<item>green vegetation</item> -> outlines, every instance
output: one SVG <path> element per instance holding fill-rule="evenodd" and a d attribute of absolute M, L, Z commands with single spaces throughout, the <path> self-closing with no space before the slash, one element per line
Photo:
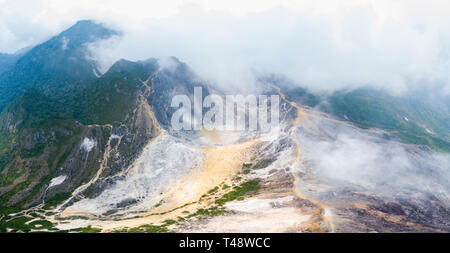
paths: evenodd
<path fill-rule="evenodd" d="M 243 163 L 243 167 L 248 168 L 250 168 L 252 165 L 252 163 Z"/>
<path fill-rule="evenodd" d="M 51 222 L 44 219 L 36 219 L 32 217 L 22 216 L 16 217 L 12 217 L 7 216 L 2 218 L 0 222 L 0 233 L 11 232 L 22 232 L 27 233 L 32 231 L 32 230 L 44 232 L 45 231 L 56 231 L 59 229 L 54 228 L 54 224 Z"/>
<path fill-rule="evenodd" d="M 119 232 L 124 233 L 167 233 L 168 231 L 166 227 L 165 226 L 147 225 L 143 225 L 136 228 L 127 229 L 123 229 Z M 113 232 L 117 232 L 119 231 L 115 231 Z"/>
<path fill-rule="evenodd" d="M 124 227 L 124 228 L 113 230 L 112 233 L 128 233 L 129 229 L 128 227 Z"/>
<path fill-rule="evenodd" d="M 242 177 L 238 176 L 237 176 L 233 178 L 233 181 L 238 181 L 242 179 Z"/>
<path fill-rule="evenodd" d="M 161 206 L 164 202 L 164 200 L 160 200 L 157 204 L 154 205 L 155 208 Z"/>
<path fill-rule="evenodd" d="M 138 89 L 151 73 L 157 70 L 157 59 L 140 62 L 130 62 L 122 60 L 113 65 L 107 73 L 98 78 L 95 73 L 92 60 L 85 57 L 85 42 L 108 37 L 115 32 L 90 22 L 79 22 L 76 29 L 70 29 L 64 32 L 64 38 L 70 38 L 70 47 L 62 53 L 60 49 L 60 37 L 56 37 L 35 47 L 22 57 L 15 66 L 0 76 L 0 187 L 16 184 L 12 189 L 0 196 L 0 214 L 17 212 L 37 199 L 56 172 L 68 158 L 77 143 L 86 124 L 121 124 L 134 106 Z M 65 193 L 57 196 L 51 200 L 47 201 L 46 208 L 57 204 L 69 196 Z M 8 201 L 14 196 L 20 200 L 12 206 L 8 206 Z M 86 31 L 79 35 L 80 30 Z M 106 135 L 106 131 L 100 134 Z"/>
<path fill-rule="evenodd" d="M 321 96 L 313 94 L 308 90 L 304 88 L 299 87 L 287 93 L 286 94 L 288 99 L 292 101 L 294 101 L 300 104 L 312 107 L 314 107 L 320 104 L 323 100 Z"/>
<path fill-rule="evenodd" d="M 29 223 L 30 226 L 34 228 L 32 229 L 46 229 L 50 231 L 54 230 L 58 230 L 55 228 L 54 229 L 54 224 L 52 222 L 45 220 L 37 220 Z"/>
<path fill-rule="evenodd" d="M 441 111 L 433 105 L 429 104 L 424 101 L 398 97 L 399 98 L 395 98 L 383 93 L 370 90 L 363 89 L 344 94 L 338 93 L 329 98 L 332 107 L 326 110 L 337 116 L 348 119 L 357 125 L 362 128 L 378 128 L 392 132 L 402 140 L 407 143 L 426 145 L 436 150 L 450 152 L 449 130 L 450 122 L 446 113 Z M 426 131 L 428 127 L 438 134 L 432 134 Z"/>
<path fill-rule="evenodd" d="M 227 213 L 226 209 L 222 206 L 225 202 L 235 200 L 242 200 L 245 195 L 249 193 L 258 191 L 260 188 L 260 183 L 259 179 L 254 179 L 243 183 L 239 186 L 235 186 L 233 191 L 231 191 L 223 195 L 222 198 L 216 200 L 217 205 L 207 208 L 199 208 L 195 213 L 189 214 L 189 211 L 185 210 L 181 212 L 188 215 L 184 217 L 178 216 L 176 220 L 169 219 L 165 220 L 160 226 L 150 224 L 137 227 L 133 228 L 125 228 L 119 229 L 112 231 L 115 233 L 164 233 L 169 232 L 167 227 L 171 225 L 186 221 L 188 219 L 198 216 L 207 216 L 209 217 L 223 215 Z M 209 191 L 210 194 L 217 192 L 219 189 L 218 185 Z M 228 185 L 224 184 L 222 188 L 225 189 L 231 188 Z M 184 207 L 188 205 L 194 203 L 189 203 L 183 206 Z M 182 207 L 179 207 L 170 211 L 173 211 Z"/>
<path fill-rule="evenodd" d="M 78 96 L 83 98 L 80 101 L 78 106 L 74 107 L 74 117 L 84 124 L 111 124 L 116 125 L 124 120 L 125 116 L 131 109 L 134 104 L 135 93 L 137 88 L 142 84 L 136 80 L 136 77 L 131 77 L 131 73 L 123 72 L 111 72 L 79 92 Z"/>
<path fill-rule="evenodd" d="M 138 227 L 132 228 L 127 228 L 127 227 L 113 231 L 113 233 L 165 233 L 169 232 L 167 228 L 168 224 L 166 223 L 163 224 L 159 226 L 150 224 L 144 225 Z"/>
<path fill-rule="evenodd" d="M 171 219 L 168 219 L 164 221 L 164 223 L 167 227 L 168 226 L 176 223 L 176 221 Z"/>
<path fill-rule="evenodd" d="M 196 213 L 190 215 L 185 218 L 189 218 L 200 215 L 207 216 L 216 216 L 225 214 L 227 212 L 223 209 L 225 208 L 219 208 L 216 206 L 214 206 L 207 209 L 199 208 L 196 212 Z"/>
<path fill-rule="evenodd" d="M 25 232 L 30 232 L 32 228 L 29 225 L 25 224 L 27 222 L 33 219 L 33 218 L 22 216 L 20 217 L 10 219 L 12 220 L 4 221 L 2 220 L 0 224 L 0 232 L 8 232 L 7 228 L 8 229 L 11 229 L 11 232 L 20 232 L 18 231 Z"/>
<path fill-rule="evenodd" d="M 23 178 L 21 182 L 16 184 L 12 189 L 0 196 L 0 213 L 5 213 L 16 212 L 39 195 L 51 179 L 53 174 L 66 159 L 70 152 L 76 144 L 81 131 L 80 127 L 73 121 L 63 119 L 62 112 L 57 103 L 46 97 L 36 90 L 32 90 L 27 92 L 19 99 L 12 103 L 2 115 L 0 122 L 7 113 L 12 113 L 19 116 L 14 119 L 20 122 L 16 126 L 16 131 L 6 135 L 0 134 L 0 149 L 4 147 L 0 154 L 0 171 L 8 165 L 8 172 L 0 174 L 0 186 L 5 186 L 10 185 L 26 171 L 27 177 Z M 28 190 L 22 199 L 12 207 L 8 207 L 7 203 L 11 197 L 27 188 Z M 25 158 L 40 158 L 26 161 Z M 43 175 L 42 171 L 50 171 Z"/>
<path fill-rule="evenodd" d="M 102 229 L 98 228 L 94 228 L 89 225 L 89 226 L 81 228 L 77 228 L 75 229 L 69 230 L 69 232 L 73 232 L 86 233 L 98 233 L 102 231 Z"/>
<path fill-rule="evenodd" d="M 71 193 L 67 192 L 65 193 L 60 193 L 54 196 L 51 200 L 47 201 L 46 202 L 43 208 L 44 209 L 49 209 L 56 206 L 57 205 L 61 203 L 65 200 L 69 198 L 71 195 Z"/>
<path fill-rule="evenodd" d="M 32 212 L 27 214 L 33 217 L 33 218 L 37 218 L 44 219 L 45 221 L 45 217 L 42 215 L 35 212 Z"/>
<path fill-rule="evenodd" d="M 164 212 L 156 213 L 154 214 L 157 215 L 162 215 L 172 212 L 181 208 L 183 208 L 192 204 L 198 203 L 194 201 L 194 202 L 187 203 L 183 205 L 172 209 Z"/>
<path fill-rule="evenodd" d="M 217 192 L 219 188 L 217 185 L 216 187 L 215 187 L 207 192 L 209 193 L 207 194 L 211 194 Z"/>
<path fill-rule="evenodd" d="M 367 88 L 363 88 L 352 91 L 339 91 L 327 96 L 318 96 L 308 93 L 306 89 L 299 88 L 288 93 L 288 98 L 298 103 L 308 105 L 313 107 L 317 106 L 321 110 L 344 120 L 349 120 L 359 127 L 364 128 L 377 128 L 388 131 L 396 136 L 405 143 L 426 145 L 435 150 L 445 152 L 450 152 L 450 125 L 449 114 L 450 106 L 440 99 L 436 99 L 432 96 L 428 96 L 419 92 L 407 94 L 403 96 L 393 96 L 381 91 Z M 323 101 L 327 101 L 327 103 L 320 103 Z"/>
<path fill-rule="evenodd" d="M 231 191 L 225 194 L 219 199 L 216 200 L 215 203 L 221 205 L 225 204 L 227 202 L 235 200 L 241 200 L 244 195 L 251 192 L 255 192 L 259 190 L 261 188 L 259 179 L 254 179 L 243 183 L 240 185 L 233 188 L 233 191 Z"/>
<path fill-rule="evenodd" d="M 29 172 L 23 181 L 17 184 L 8 192 L 0 196 L 0 213 L 15 212 L 22 209 L 23 205 L 30 202 L 37 196 L 53 177 L 53 173 L 64 163 L 79 140 L 83 128 L 75 121 L 80 121 L 84 123 L 94 123 L 115 124 L 124 119 L 129 108 L 134 105 L 134 98 L 135 92 L 141 83 L 137 80 L 123 77 L 131 73 L 125 72 L 119 72 L 111 74 L 114 78 L 107 76 L 94 85 L 97 89 L 92 88 L 88 97 L 74 99 L 74 104 L 69 100 L 59 100 L 48 96 L 36 89 L 30 89 L 8 106 L 0 117 L 0 173 L 8 165 L 8 172 L 0 174 L 0 187 L 10 185 L 25 172 Z M 90 111 L 91 102 L 101 100 L 111 92 L 117 93 L 117 88 L 107 87 L 101 82 L 105 82 L 109 85 L 118 85 L 122 82 L 125 82 L 116 96 L 118 100 L 105 103 L 109 108 L 101 108 L 96 111 Z M 13 207 L 8 207 L 7 203 L 12 196 L 25 189 L 29 190 L 23 198 Z M 68 193 L 62 193 L 47 202 L 45 208 L 53 206 L 68 198 Z M 83 86 L 67 96 L 85 96 Z M 25 158 L 39 158 L 39 160 L 34 160 L 30 163 L 24 162 L 19 164 L 14 160 L 21 161 Z M 15 130 L 11 132 L 3 127 L 7 124 L 15 124 Z M 13 122 L 9 123 L 8 115 L 14 115 Z M 48 174 L 42 174 L 43 171 L 49 171 Z M 110 118 L 111 114 L 118 118 Z M 99 118 L 94 115 L 99 115 L 104 118 Z M 112 79 L 116 78 L 117 82 Z"/>
<path fill-rule="evenodd" d="M 250 173 L 250 168 L 252 167 L 252 163 L 243 163 L 243 168 L 242 166 L 243 170 L 242 173 L 245 175 Z"/>

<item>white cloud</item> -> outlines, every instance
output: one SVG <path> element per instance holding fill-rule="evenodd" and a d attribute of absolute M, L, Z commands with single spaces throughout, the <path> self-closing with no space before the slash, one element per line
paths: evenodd
<path fill-rule="evenodd" d="M 337 185 L 362 187 L 377 194 L 381 194 L 387 191 L 390 196 L 406 191 L 415 192 L 426 192 L 434 194 L 443 200 L 448 201 L 449 197 L 448 193 L 450 189 L 450 173 L 449 169 L 450 159 L 449 154 L 426 151 L 417 146 L 407 145 L 377 137 L 367 132 L 343 125 L 330 124 L 327 119 L 314 119 L 313 122 L 319 126 L 321 135 L 315 136 L 299 131 L 297 137 L 302 144 L 302 152 L 304 159 L 318 177 L 325 180 L 332 188 Z"/>
<path fill-rule="evenodd" d="M 14 51 L 25 45 L 40 42 L 82 18 L 93 18 L 124 31 L 124 38 L 93 47 L 106 67 L 119 58 L 134 60 L 156 57 L 175 56 L 186 62 L 203 77 L 217 82 L 225 87 L 247 87 L 253 84 L 255 73 L 273 72 L 285 75 L 299 84 L 318 90 L 329 90 L 367 85 L 379 87 L 395 92 L 402 92 L 412 85 L 423 83 L 443 83 L 449 93 L 450 53 L 450 3 L 446 1 L 330 1 L 219 1 L 194 0 L 188 1 L 76 1 L 64 2 L 51 0 L 43 1 L 3 1 L 4 9 L 0 10 L 0 51 Z"/>

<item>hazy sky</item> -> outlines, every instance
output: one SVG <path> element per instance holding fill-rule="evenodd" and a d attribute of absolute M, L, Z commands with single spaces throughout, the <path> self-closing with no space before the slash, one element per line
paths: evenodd
<path fill-rule="evenodd" d="M 200 76 L 225 86 L 236 87 L 251 86 L 255 75 L 270 72 L 282 74 L 299 84 L 318 90 L 329 90 L 366 85 L 384 88 L 397 93 L 404 91 L 409 87 L 433 83 L 441 84 L 444 92 L 450 94 L 450 1 L 411 0 L 399 1 L 368 0 L 312 1 L 225 0 L 221 1 L 202 0 L 144 1 L 88 0 L 68 1 L 46 0 L 0 0 L 0 52 L 14 52 L 24 47 L 42 42 L 81 19 L 96 19 L 124 32 L 124 36 L 91 47 L 106 69 L 114 61 L 120 58 L 135 60 L 157 57 L 176 56 L 190 65 Z"/>

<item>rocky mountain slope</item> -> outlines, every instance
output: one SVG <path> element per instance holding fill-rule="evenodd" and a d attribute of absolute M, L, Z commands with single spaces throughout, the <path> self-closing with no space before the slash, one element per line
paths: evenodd
<path fill-rule="evenodd" d="M 80 21 L 72 27 L 23 55 L 10 70 L 0 73 L 0 99 L 3 109 L 0 118 L 0 232 L 56 231 L 75 232 L 370 232 L 450 232 L 450 208 L 449 204 L 450 159 L 448 154 L 435 151 L 430 146 L 403 143 L 394 130 L 376 126 L 363 129 L 347 110 L 340 118 L 337 112 L 329 114 L 311 108 L 314 96 L 292 92 L 278 79 L 260 79 L 260 85 L 265 95 L 280 95 L 280 126 L 270 131 L 173 131 L 170 120 L 175 108 L 170 107 L 172 96 L 182 94 L 192 98 L 195 87 L 203 87 L 203 97 L 209 94 L 226 95 L 221 90 L 203 81 L 184 63 L 172 57 L 172 68 L 164 68 L 157 59 L 135 62 L 120 59 L 106 73 L 100 74 L 86 47 L 93 41 L 120 34 L 92 21 Z M 433 130 L 444 136 L 449 132 L 446 124 L 436 120 Z M 346 98 L 338 102 L 352 105 Z"/>

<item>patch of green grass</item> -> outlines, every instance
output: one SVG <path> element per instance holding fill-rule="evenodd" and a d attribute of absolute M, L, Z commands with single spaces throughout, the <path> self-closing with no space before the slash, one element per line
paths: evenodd
<path fill-rule="evenodd" d="M 169 232 L 167 228 L 165 227 L 168 225 L 164 224 L 160 226 L 149 224 L 145 225 L 143 225 L 138 227 L 132 228 L 127 228 L 127 227 L 120 229 L 112 231 L 114 233 L 165 233 Z"/>
<path fill-rule="evenodd" d="M 29 214 L 31 216 L 35 218 L 45 219 L 45 217 L 37 213 L 33 212 Z"/>
<path fill-rule="evenodd" d="M 45 220 L 37 220 L 30 222 L 28 225 L 34 229 L 39 229 L 39 230 L 43 229 L 52 230 L 54 229 L 54 224 L 52 222 Z"/>
<path fill-rule="evenodd" d="M 227 189 L 231 187 L 229 186 L 225 184 L 224 184 L 222 188 L 222 190 L 226 190 Z"/>
<path fill-rule="evenodd" d="M 168 231 L 166 227 L 167 226 L 162 226 L 148 225 L 144 225 L 140 227 L 143 228 L 146 233 L 167 233 Z"/>
<path fill-rule="evenodd" d="M 89 226 L 81 228 L 72 229 L 71 231 L 75 232 L 84 233 L 99 233 L 103 230 L 102 229 L 93 227 L 90 225 Z"/>
<path fill-rule="evenodd" d="M 17 231 L 26 232 L 30 232 L 33 227 L 25 223 L 33 219 L 33 218 L 22 216 L 19 217 L 11 219 L 5 222 L 5 221 L 0 222 L 0 232 L 3 233 L 7 232 L 8 229 L 12 229 L 13 232 L 19 232 Z"/>
<path fill-rule="evenodd" d="M 217 186 L 212 189 L 208 191 L 208 194 L 211 194 L 217 192 L 217 190 L 220 188 Z"/>
<path fill-rule="evenodd" d="M 154 205 L 155 208 L 161 206 L 164 202 L 164 200 L 159 201 L 157 204 Z"/>
<path fill-rule="evenodd" d="M 250 168 L 252 165 L 252 163 L 243 163 L 243 167 L 248 168 Z"/>
<path fill-rule="evenodd" d="M 164 221 L 163 225 L 168 226 L 176 223 L 176 221 L 171 219 L 168 219 Z"/>
<path fill-rule="evenodd" d="M 132 228 L 131 228 L 126 231 L 128 233 L 145 233 L 146 230 L 145 230 L 143 226 L 138 227 Z"/>
<path fill-rule="evenodd" d="M 237 176 L 233 178 L 233 181 L 238 181 L 242 179 L 242 177 L 238 176 Z"/>
<path fill-rule="evenodd" d="M 202 215 L 203 216 L 216 216 L 225 214 L 227 212 L 223 209 L 225 208 L 220 208 L 216 206 L 212 206 L 214 207 L 206 208 L 200 208 L 194 213 L 187 216 L 186 217 L 186 218 L 190 218 L 196 216 Z"/>
<path fill-rule="evenodd" d="M 50 209 L 50 208 L 55 206 L 61 203 L 65 200 L 69 198 L 71 195 L 71 193 L 67 192 L 65 193 L 61 193 L 57 194 L 51 199 L 47 201 L 46 202 L 43 208 L 44 209 Z"/>
<path fill-rule="evenodd" d="M 238 199 L 239 200 L 245 195 L 250 192 L 255 192 L 259 190 L 261 188 L 259 179 L 254 179 L 243 183 L 241 185 L 234 187 L 233 191 L 231 191 L 225 194 L 219 199 L 218 198 L 215 202 L 216 204 L 223 205 L 224 203 Z"/>
<path fill-rule="evenodd" d="M 113 230 L 112 233 L 127 233 L 129 229 L 126 227 L 125 228 Z"/>

